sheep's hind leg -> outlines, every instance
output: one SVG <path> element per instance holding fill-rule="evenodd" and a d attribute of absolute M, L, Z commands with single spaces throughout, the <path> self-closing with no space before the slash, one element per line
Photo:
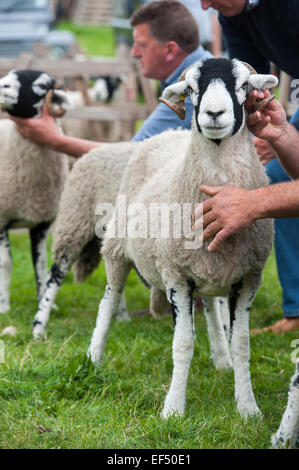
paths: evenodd
<path fill-rule="evenodd" d="M 249 311 L 256 292 L 260 283 L 260 276 L 248 276 L 232 286 L 229 297 L 230 317 L 230 334 L 231 350 L 233 361 L 235 384 L 235 399 L 237 404 L 237 408 L 240 414 L 245 417 L 255 415 L 261 413 L 256 403 L 252 387 L 249 365 L 250 353 L 249 326 Z"/>
<path fill-rule="evenodd" d="M 229 349 L 228 342 L 226 337 L 220 310 L 220 303 L 218 297 L 211 298 L 207 297 L 208 298 L 203 299 L 205 316 L 207 321 L 208 331 L 210 343 L 211 355 L 214 364 L 216 369 L 224 369 L 232 367 L 232 361 Z"/>
<path fill-rule="evenodd" d="M 126 260 L 122 259 L 114 260 L 106 259 L 105 261 L 108 283 L 106 287 L 104 296 L 101 301 L 99 306 L 97 319 L 95 328 L 93 332 L 90 345 L 87 352 L 87 356 L 90 357 L 92 362 L 97 365 L 101 363 L 111 322 L 112 318 L 117 316 L 118 310 L 126 280 L 132 266 Z"/>
<path fill-rule="evenodd" d="M 38 303 L 40 302 L 45 286 L 47 274 L 47 235 L 50 225 L 49 223 L 42 223 L 30 230 L 31 252 L 34 269 L 36 281 L 37 295 L 37 299 Z"/>
<path fill-rule="evenodd" d="M 12 266 L 12 262 L 10 250 L 10 246 L 8 234 L 8 230 L 4 230 L 0 231 L 0 313 L 5 313 L 9 311 L 10 307 L 10 300 L 9 291 L 11 270 Z"/>
<path fill-rule="evenodd" d="M 171 305 L 175 324 L 175 328 L 172 348 L 173 364 L 173 370 L 172 379 L 169 391 L 166 397 L 162 414 L 162 418 L 167 418 L 172 415 L 183 415 L 185 408 L 185 400 L 186 388 L 190 364 L 193 356 L 194 340 L 193 305 L 192 290 L 188 285 L 184 286 L 167 288 L 167 298 Z"/>
<path fill-rule="evenodd" d="M 35 315 L 32 328 L 33 336 L 35 339 L 39 339 L 45 337 L 46 333 L 46 327 L 49 320 L 51 309 L 52 308 L 59 289 L 63 282 L 71 267 L 71 263 L 64 256 L 59 263 L 57 262 L 52 265 L 50 272 L 46 281 L 46 286 L 43 293 L 42 297 L 39 303 L 38 311 Z"/>
<path fill-rule="evenodd" d="M 296 365 L 295 373 L 291 380 L 291 382 L 289 390 L 287 407 L 283 415 L 279 428 L 276 433 L 272 437 L 272 446 L 276 448 L 279 447 L 283 447 L 287 446 L 294 447 L 298 438 L 299 441 L 299 358 Z"/>

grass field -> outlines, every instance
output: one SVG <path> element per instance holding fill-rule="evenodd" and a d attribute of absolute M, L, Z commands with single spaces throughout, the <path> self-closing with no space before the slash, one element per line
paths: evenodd
<path fill-rule="evenodd" d="M 155 319 L 148 316 L 134 317 L 130 323 L 113 323 L 108 340 L 103 366 L 96 370 L 86 358 L 86 352 L 95 322 L 98 303 L 104 289 L 105 279 L 103 264 L 83 285 L 75 285 L 70 273 L 57 298 L 58 311 L 53 313 L 48 328 L 48 340 L 35 342 L 31 338 L 31 323 L 36 309 L 35 288 L 29 252 L 29 242 L 26 234 L 14 233 L 11 238 L 14 263 L 11 290 L 11 312 L 0 316 L 0 331 L 9 324 L 18 327 L 15 338 L 3 337 L 5 349 L 5 363 L 0 364 L 0 448 L 159 448 L 163 449 L 214 448 L 268 448 L 271 434 L 277 428 L 287 399 L 288 384 L 294 368 L 290 360 L 291 351 L 290 342 L 297 337 L 295 333 L 277 337 L 270 333 L 251 337 L 251 364 L 252 380 L 257 402 L 263 413 L 263 418 L 251 418 L 246 422 L 237 414 L 233 396 L 233 373 L 216 371 L 209 356 L 209 347 L 203 312 L 196 312 L 196 344 L 188 381 L 186 414 L 183 418 L 172 418 L 164 422 L 159 415 L 172 374 L 171 348 L 173 332 L 173 325 L 171 316 Z M 262 326 L 281 317 L 280 294 L 273 254 L 265 270 L 264 281 L 252 308 L 251 327 Z M 129 311 L 148 307 L 148 292 L 132 272 L 126 290 Z"/>

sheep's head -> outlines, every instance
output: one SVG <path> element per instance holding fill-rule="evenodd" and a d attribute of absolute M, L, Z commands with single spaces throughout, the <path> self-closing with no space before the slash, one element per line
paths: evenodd
<path fill-rule="evenodd" d="M 271 88 L 277 85 L 278 81 L 275 76 L 258 74 L 248 65 L 236 59 L 231 60 L 225 59 L 210 59 L 203 63 L 197 62 L 186 70 L 178 83 L 171 85 L 164 90 L 161 100 L 175 111 L 184 120 L 184 114 L 183 101 L 189 95 L 195 109 L 195 119 L 198 130 L 209 139 L 218 140 L 235 134 L 244 127 L 245 119 L 244 104 L 248 93 L 254 89 L 260 89 Z"/>
<path fill-rule="evenodd" d="M 50 114 L 55 117 L 61 117 L 69 106 L 69 101 L 66 92 L 58 81 L 50 76 L 46 73 L 40 71 L 30 70 L 13 70 L 0 79 L 0 104 L 3 109 L 13 116 L 25 118 L 30 118 L 35 117 L 39 114 L 44 103 L 45 103 Z"/>

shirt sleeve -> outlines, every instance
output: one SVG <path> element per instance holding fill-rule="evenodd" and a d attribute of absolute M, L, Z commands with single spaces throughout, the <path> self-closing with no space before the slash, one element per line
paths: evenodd
<path fill-rule="evenodd" d="M 230 59 L 237 58 L 246 62 L 253 66 L 258 73 L 269 73 L 270 69 L 270 63 L 268 59 L 261 54 L 254 44 L 251 38 L 247 27 L 246 18 L 233 18 L 225 17 L 220 14 L 219 19 L 227 45 Z"/>
<path fill-rule="evenodd" d="M 190 98 L 185 99 L 186 113 L 186 117 L 184 121 L 183 121 L 169 108 L 161 102 L 144 122 L 142 126 L 132 139 L 134 141 L 141 141 L 163 132 L 170 129 L 179 129 L 177 128 L 190 129 L 191 127 L 191 123 L 193 108 Z"/>

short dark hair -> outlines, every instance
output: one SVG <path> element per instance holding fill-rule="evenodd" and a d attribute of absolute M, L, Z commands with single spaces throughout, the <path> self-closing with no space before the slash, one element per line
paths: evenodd
<path fill-rule="evenodd" d="M 199 30 L 196 20 L 187 8 L 183 4 L 176 0 L 157 0 L 143 5 L 134 12 L 131 18 L 131 23 L 132 27 L 145 23 L 149 25 L 150 33 L 156 40 L 160 42 L 175 41 L 181 48 L 184 52 L 189 53 L 196 49 L 199 45 Z"/>

